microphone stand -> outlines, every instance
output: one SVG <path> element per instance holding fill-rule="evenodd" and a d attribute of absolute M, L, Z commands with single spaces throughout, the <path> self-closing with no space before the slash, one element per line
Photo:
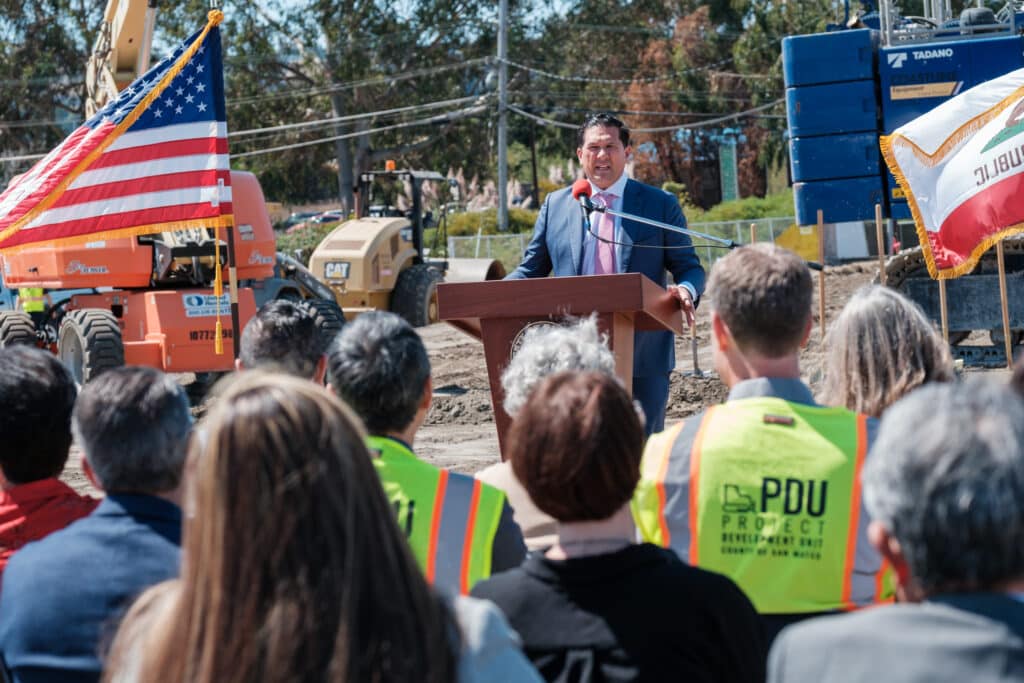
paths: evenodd
<path fill-rule="evenodd" d="M 726 239 L 655 220 L 615 210 L 594 204 L 587 196 L 581 194 L 580 201 L 586 212 L 588 223 L 590 213 L 595 211 L 630 220 L 686 235 L 706 239 L 731 249 L 742 246 L 731 240 Z"/>
<path fill-rule="evenodd" d="M 743 246 L 732 240 L 715 236 L 655 220 L 615 210 L 594 204 L 587 195 L 580 195 L 579 200 L 584 212 L 588 227 L 590 222 L 590 213 L 595 211 L 630 220 L 686 235 L 705 239 L 721 245 L 731 250 Z M 822 264 L 811 261 L 805 261 L 810 269 L 818 271 L 824 270 Z"/>

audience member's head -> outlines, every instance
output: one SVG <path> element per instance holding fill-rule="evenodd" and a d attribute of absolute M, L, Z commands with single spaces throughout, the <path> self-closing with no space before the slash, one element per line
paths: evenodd
<path fill-rule="evenodd" d="M 74 380 L 66 369 L 54 355 L 33 347 L 18 345 L 0 348 L 0 471 L 8 485 L 22 484 L 57 476 L 61 473 L 67 460 L 72 439 L 71 430 L 71 415 L 77 392 Z"/>
<path fill-rule="evenodd" d="M 951 381 L 955 376 L 948 347 L 917 305 L 891 288 L 873 285 L 858 289 L 829 329 L 825 344 L 826 354 L 823 402 L 828 405 L 838 405 L 876 417 L 895 401 L 920 385 L 934 381 Z"/>
<path fill-rule="evenodd" d="M 330 342 L 317 328 L 315 315 L 307 306 L 299 302 L 280 299 L 266 302 L 245 326 L 241 338 L 239 358 L 236 363 L 239 369 L 252 369 L 259 368 L 277 370 L 322 383 L 325 367 L 325 355 Z"/>
<path fill-rule="evenodd" d="M 539 509 L 561 522 L 603 521 L 616 513 L 630 500 L 639 479 L 644 436 L 640 419 L 628 394 L 617 379 L 603 372 L 562 372 L 548 377 L 536 388 L 513 422 L 509 432 L 509 455 L 514 473 Z"/>
<path fill-rule="evenodd" d="M 589 317 L 568 325 L 540 325 L 527 328 L 523 334 L 521 345 L 512 358 L 501 376 L 501 382 L 504 393 L 503 407 L 508 415 L 515 416 L 542 379 L 557 372 L 590 370 L 613 374 L 615 370 L 615 358 L 599 331 L 594 317 Z"/>
<path fill-rule="evenodd" d="M 188 400 L 184 389 L 170 377 L 155 369 L 143 367 L 123 367 L 107 371 L 84 386 L 74 408 L 72 426 L 76 440 L 84 452 L 86 463 L 97 485 L 108 492 L 155 494 L 174 494 L 180 484 L 192 423 Z"/>
<path fill-rule="evenodd" d="M 132 652 L 142 659 L 136 680 L 245 681 L 353 680 L 454 680 L 454 657 L 451 618 L 439 599 L 431 592 L 397 524 L 374 469 L 359 422 L 347 406 L 316 384 L 286 375 L 257 371 L 242 373 L 228 385 L 201 424 L 190 452 L 189 493 L 195 509 L 185 522 L 181 578 L 160 609 L 145 597 L 126 619 L 114 648 L 115 666 L 132 666 Z M 138 619 L 157 621 L 148 628 L 139 628 Z"/>
<path fill-rule="evenodd" d="M 868 532 L 873 544 L 891 561 L 907 597 L 917 599 L 937 593 L 1008 590 L 1007 583 L 1024 581 L 1024 433 L 1024 403 L 1010 388 L 983 380 L 963 383 L 930 383 L 898 401 L 885 412 L 878 436 L 863 471 L 864 502 L 873 520 Z"/>
<path fill-rule="evenodd" d="M 430 363 L 424 344 L 412 326 L 398 315 L 375 311 L 362 314 L 347 324 L 338 335 L 328 357 L 328 384 L 360 417 L 371 434 L 380 435 L 415 433 L 428 411 L 432 393 L 430 383 Z"/>
<path fill-rule="evenodd" d="M 812 288 L 810 272 L 804 260 L 794 253 L 769 243 L 758 243 L 733 250 L 714 263 L 709 280 L 708 293 L 712 311 L 712 332 L 716 368 L 725 382 L 730 385 L 753 367 L 787 361 L 794 363 L 810 332 Z"/>

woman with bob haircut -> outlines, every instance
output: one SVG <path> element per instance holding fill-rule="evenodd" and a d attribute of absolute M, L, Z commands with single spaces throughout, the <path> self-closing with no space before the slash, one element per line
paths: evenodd
<path fill-rule="evenodd" d="M 478 583 L 470 593 L 496 602 L 523 640 L 524 650 L 547 681 L 701 680 L 739 682 L 764 680 L 766 648 L 762 627 L 751 603 L 735 584 L 726 577 L 684 564 L 672 551 L 649 544 L 636 544 L 629 502 L 639 478 L 645 432 L 630 397 L 616 378 L 597 372 L 563 372 L 549 376 L 534 391 L 509 428 L 508 447 L 513 470 L 538 508 L 557 520 L 557 542 L 543 554 L 530 555 L 522 566 Z"/>
<path fill-rule="evenodd" d="M 955 375 L 949 349 L 919 306 L 895 290 L 879 285 L 868 285 L 857 290 L 830 328 L 825 341 L 825 377 L 821 399 L 823 404 L 840 406 L 878 418 L 889 405 L 925 383 L 953 381 Z"/>
<path fill-rule="evenodd" d="M 417 681 L 538 680 L 497 609 L 478 600 L 440 597 L 428 586 L 399 530 L 364 443 L 365 435 L 353 413 L 337 398 L 307 380 L 249 370 L 227 385 L 202 423 L 190 447 L 181 577 L 149 589 L 128 612 L 114 641 L 105 676 L 105 681 L 166 681 L 198 683 L 229 681 Z"/>

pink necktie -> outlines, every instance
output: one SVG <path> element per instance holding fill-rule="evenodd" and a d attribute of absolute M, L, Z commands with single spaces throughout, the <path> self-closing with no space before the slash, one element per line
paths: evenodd
<path fill-rule="evenodd" d="M 600 213 L 598 221 L 598 234 L 599 238 L 596 247 L 594 266 L 594 274 L 599 275 L 616 273 L 614 234 L 614 217 L 607 213 Z M 596 195 L 605 207 L 611 207 L 617 196 L 606 192 L 601 192 Z"/>

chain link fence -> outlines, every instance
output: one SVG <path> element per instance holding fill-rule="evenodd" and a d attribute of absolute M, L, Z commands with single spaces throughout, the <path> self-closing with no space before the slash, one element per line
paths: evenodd
<path fill-rule="evenodd" d="M 520 262 L 531 235 L 526 233 L 496 235 L 452 236 L 447 237 L 447 254 L 449 258 L 484 258 L 500 260 L 509 271 L 515 268 Z M 795 223 L 795 217 L 775 217 L 773 218 L 745 219 L 729 221 L 694 223 L 689 225 L 690 229 L 710 235 L 732 240 L 738 244 L 750 243 L 750 225 L 756 225 L 756 241 L 772 241 L 791 225 Z M 724 254 L 726 250 L 698 237 L 693 239 L 697 255 L 708 270 L 715 260 Z"/>

